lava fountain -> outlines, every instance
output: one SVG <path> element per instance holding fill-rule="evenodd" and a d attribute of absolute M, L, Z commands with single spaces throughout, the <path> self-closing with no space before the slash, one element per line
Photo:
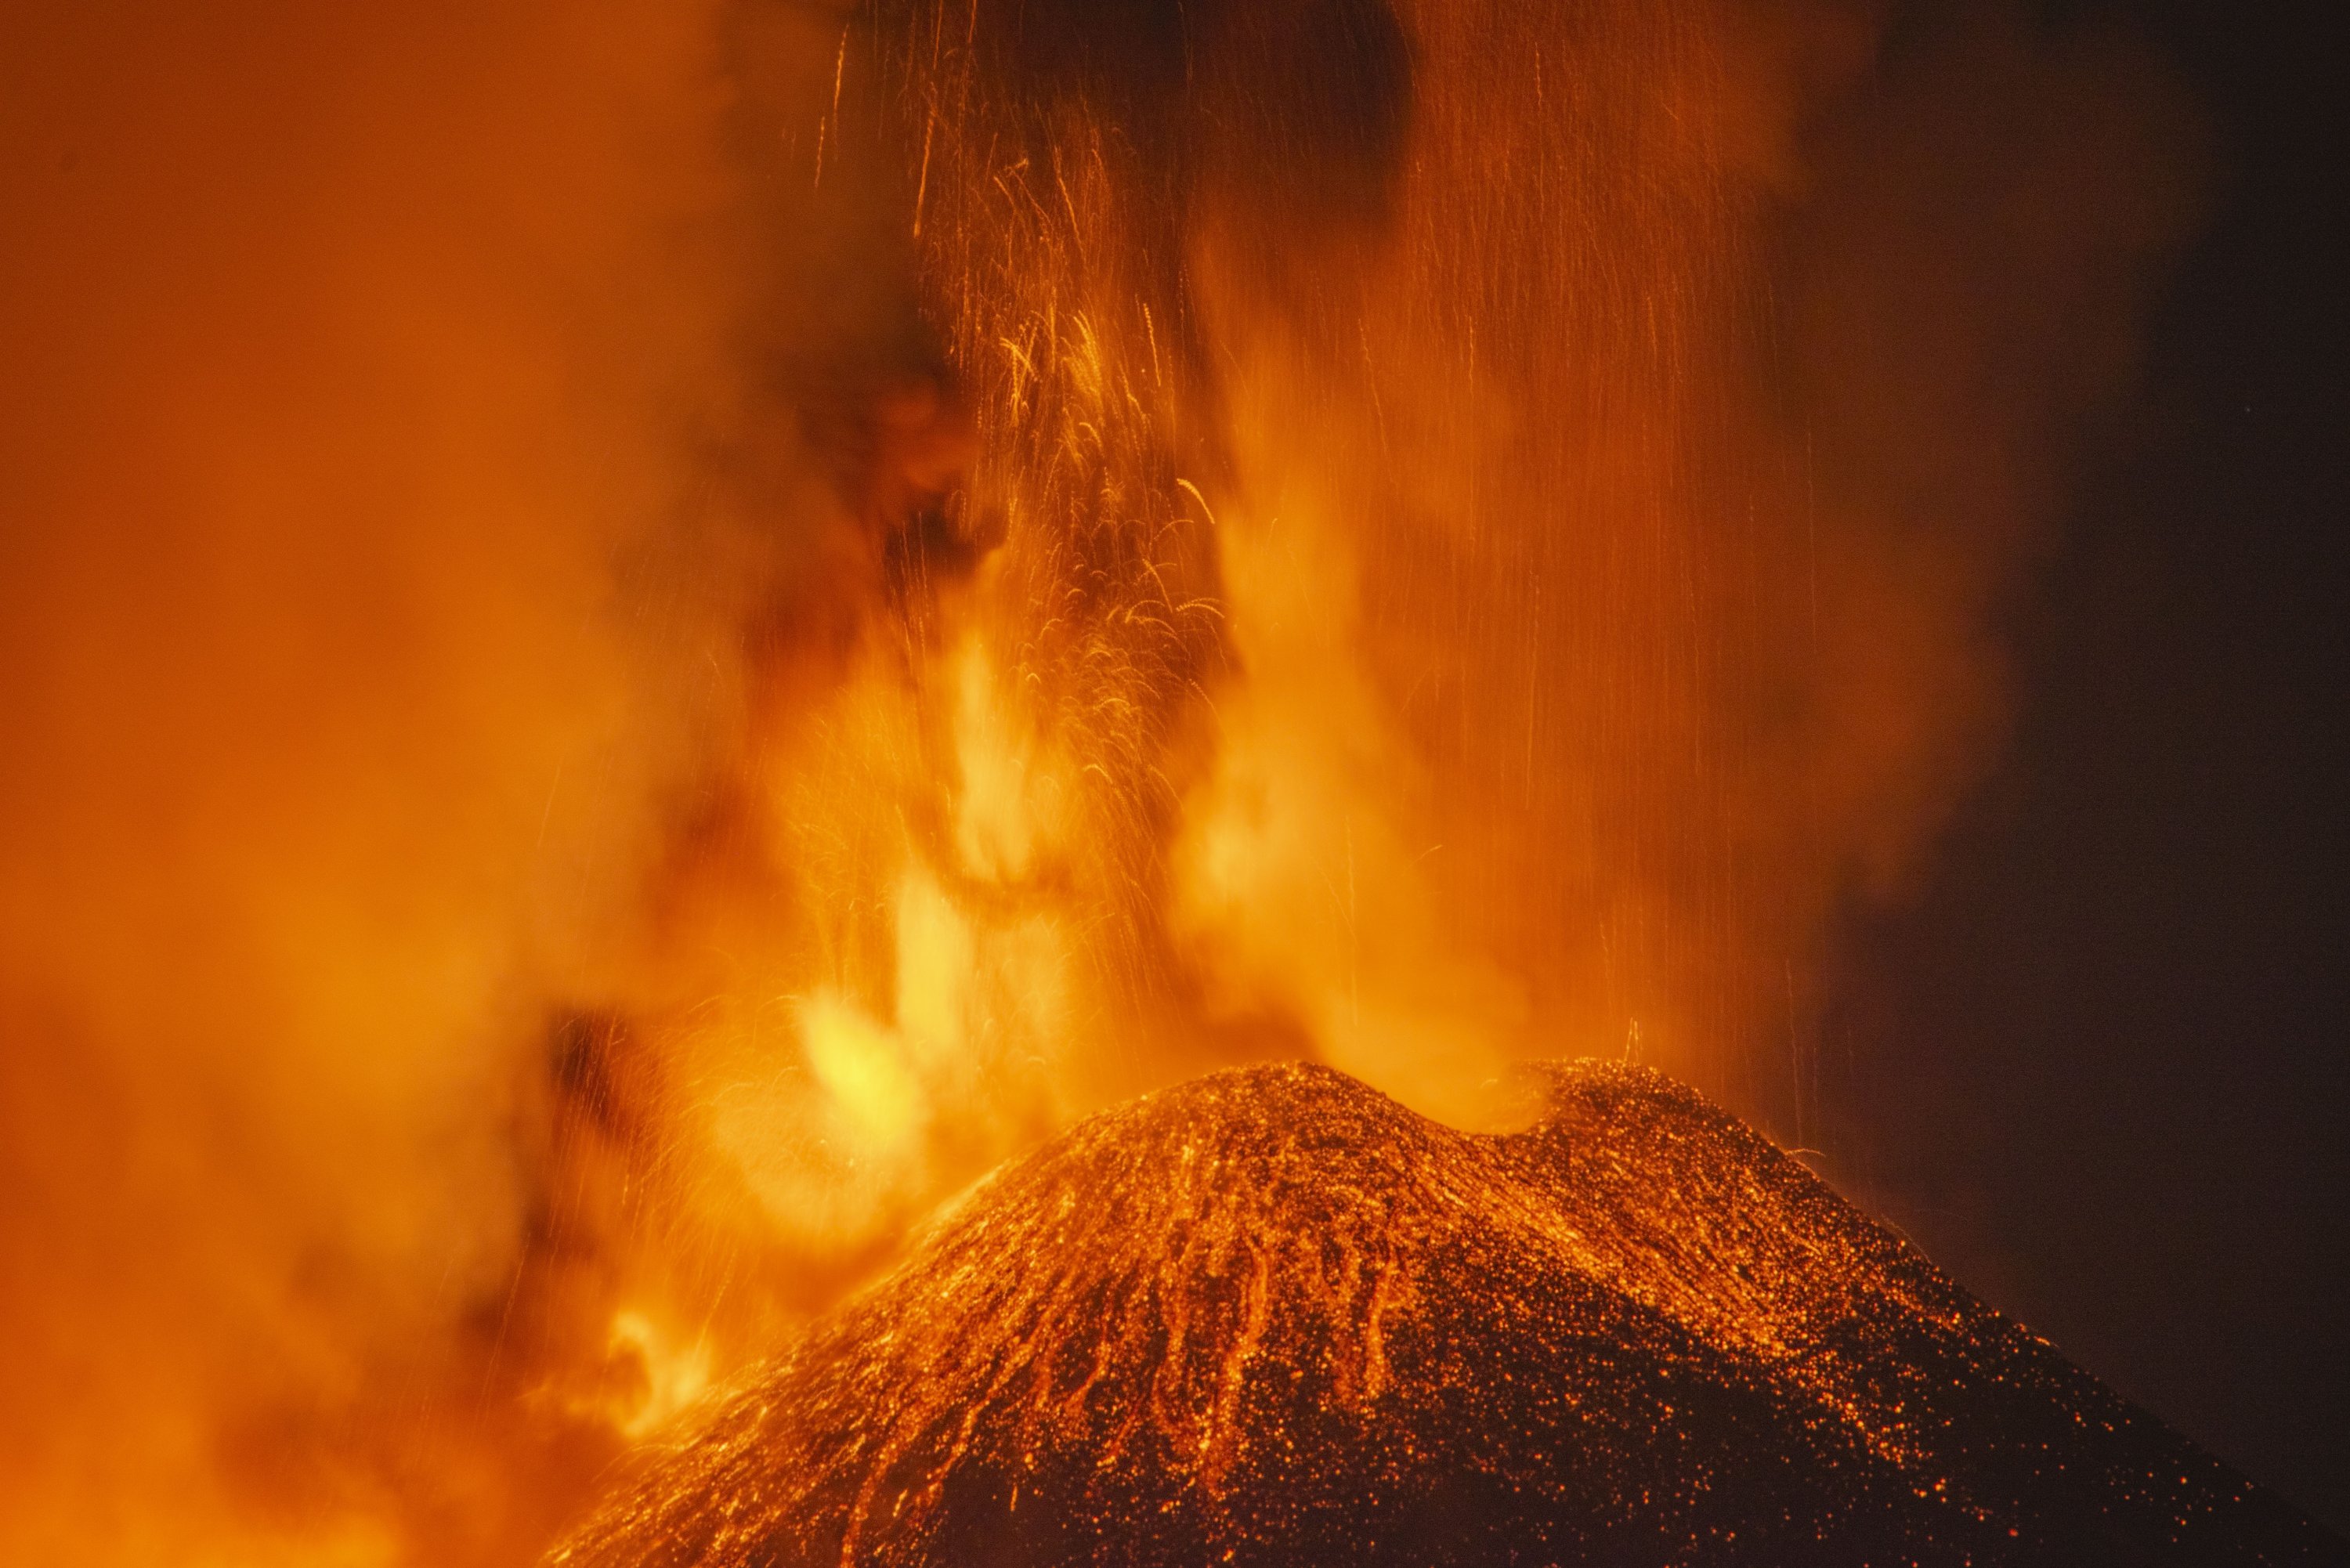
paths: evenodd
<path fill-rule="evenodd" d="M 35 1261 L 0 1320 L 38 1373 L 7 1396 L 7 1556 L 449 1564 L 528 1561 L 648 1442 L 687 1446 L 569 1549 L 596 1562 L 695 1552 L 1078 1552 L 1075 1531 L 1196 1485 L 1258 1522 L 1175 1511 L 1151 1552 L 1260 1541 L 1292 1504 L 1333 1551 L 1391 1515 L 1315 1510 L 1331 1487 L 1440 1501 L 1402 1535 L 1474 1508 L 1426 1466 L 1482 1432 L 1549 1511 L 1493 1523 L 1514 1544 L 1832 1540 L 1849 1556 L 2029 1530 L 2060 1544 L 2104 1491 L 2049 1491 L 1898 1406 L 1890 1383 L 2005 1367 L 2122 1435 L 2080 1462 L 2169 1469 L 2144 1506 L 2217 1519 L 2232 1486 L 1752 1142 L 1632 1069 L 1578 1069 L 1575 1096 L 1628 1096 L 1651 1131 L 1603 1158 L 1512 1095 L 1513 1063 L 1586 1054 L 1666 1071 L 1803 1142 L 1823 937 L 1840 904 L 1899 888 L 1998 732 L 1990 607 L 2057 504 L 2075 431 L 2127 366 L 2135 287 L 2186 214 L 2168 89 L 2126 50 L 1986 10 L 1958 19 L 1846 1 L 1651 0 L 1551 8 L 1491 0 L 501 2 L 469 18 L 323 19 L 277 0 L 239 5 L 43 26 L 5 96 L 56 166 L 10 174 L 7 327 L 28 369 L 7 394 L 7 891 L 0 986 L 9 1256 Z M 1584 1378 L 1599 1459 L 1544 1471 L 1571 1399 L 1494 1389 L 1444 1406 L 1435 1324 L 1537 1378 Z M 1159 1303 L 1202 1337 L 1161 1345 L 1118 1267 L 1190 1269 L 1171 1230 L 1213 1221 L 1222 1260 Z M 1711 1247 L 1767 1199 L 1800 1210 L 1849 1269 Z M 1021 1325 L 908 1302 L 981 1267 L 1041 1271 Z M 977 1334 L 1018 1383 L 881 1386 Z M 1040 1192 L 1095 1193 L 1123 1219 L 1062 1257 Z M 1204 1074 L 1301 1058 L 1321 1069 L 1222 1078 L 1094 1123 L 1087 1115 Z M 909 1254 L 942 1202 L 1079 1124 L 1042 1164 L 1014 1165 Z M 1076 1306 L 1116 1307 L 1114 1337 L 1046 1343 Z M 1686 1169 L 1650 1145 L 1685 1120 L 1708 1153 Z M 1310 1477 L 1265 1468 L 1277 1434 L 1315 1447 Z M 1234 1157 L 1184 1164 L 1179 1128 Z M 1061 1386 L 1087 1345 L 1107 1380 Z"/>

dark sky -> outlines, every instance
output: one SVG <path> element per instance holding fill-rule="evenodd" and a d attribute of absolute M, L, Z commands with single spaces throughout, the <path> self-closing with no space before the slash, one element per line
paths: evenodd
<path fill-rule="evenodd" d="M 2129 1395 L 2338 1528 L 2350 1529 L 2350 731 L 2340 698 L 2350 667 L 2342 597 L 2350 581 L 2350 342 L 2344 303 L 2345 74 L 2336 6 L 2132 0 L 2070 10 L 2128 26 L 2154 43 L 2202 100 L 2220 171 L 2207 225 L 2160 296 L 2149 327 L 2144 389 L 2073 506 L 2062 541 L 2011 615 L 2022 701 L 2008 757 L 1962 815 L 1918 903 L 1852 931 L 1824 1051 L 1838 1175 L 1957 1274 Z"/>

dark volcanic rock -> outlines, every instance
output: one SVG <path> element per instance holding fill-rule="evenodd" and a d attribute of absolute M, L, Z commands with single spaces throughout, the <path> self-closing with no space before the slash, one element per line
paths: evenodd
<path fill-rule="evenodd" d="M 1530 1132 L 1494 1138 L 1446 1130 L 1332 1070 L 1305 1066 L 1228 1072 L 1101 1115 L 983 1184 L 898 1269 L 726 1400 L 550 1559 L 571 1565 L 982 1564 L 2341 1563 L 2342 1545 L 2064 1361 L 1730 1116 L 1646 1070 L 1589 1063 L 1556 1069 L 1550 1116 Z"/>

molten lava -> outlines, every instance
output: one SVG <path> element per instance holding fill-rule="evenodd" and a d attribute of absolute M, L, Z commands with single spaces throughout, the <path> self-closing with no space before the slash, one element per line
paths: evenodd
<path fill-rule="evenodd" d="M 1944 32 L 1863 0 L 498 0 L 459 7 L 134 0 L 15 8 L 0 73 L 0 1561 L 511 1568 L 577 1518 L 604 1469 L 888 1266 L 938 1202 L 1104 1106 L 1233 1064 L 1311 1056 L 1455 1124 L 1518 1056 L 1627 1047 L 1777 1127 L 1815 1106 L 1820 961 L 1835 912 L 1911 872 L 1997 728 L 1986 613 L 2060 494 L 2069 431 L 2126 365 L 2133 280 L 2178 224 L 2164 99 L 2099 43 L 1991 17 Z M 2162 1439 L 1709 1112 L 1586 1072 L 1547 1131 L 1482 1142 L 1313 1072 L 1213 1081 L 1118 1115 L 1009 1172 L 576 1551 L 784 1552 L 1184 1551 L 1305 1538 L 1392 1552 L 1440 1518 L 1526 1542 L 1973 1540 L 1970 1508 L 2059 1540 L 2077 1514 L 1971 1413 L 2139 1469 Z M 2231 1530 L 2209 1465 L 2181 1459 L 2181 1530 Z"/>
<path fill-rule="evenodd" d="M 900 1267 L 733 1391 L 548 1561 L 570 1568 L 794 1568 L 802 1564 L 1471 1563 L 2339 1563 L 2340 1545 L 1996 1314 L 1743 1125 L 1648 1069 L 1586 1061 L 1550 1069 L 1548 1114 L 1526 1132 L 1484 1137 L 1448 1130 L 1327 1067 L 1265 1067 L 1217 1074 L 1094 1117 L 969 1193 Z"/>

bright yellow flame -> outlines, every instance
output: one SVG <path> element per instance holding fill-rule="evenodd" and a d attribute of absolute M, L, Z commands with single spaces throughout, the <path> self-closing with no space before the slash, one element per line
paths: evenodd
<path fill-rule="evenodd" d="M 1190 800 L 1175 857 L 1179 923 L 1232 1008 L 1275 1006 L 1305 1021 L 1332 1062 L 1426 1112 L 1463 1126 L 1484 1120 L 1487 1094 L 1525 1024 L 1525 1000 L 1509 977 L 1447 938 L 1423 867 L 1443 849 L 1421 823 L 1411 757 L 1367 676 L 1356 564 L 1347 539 L 1270 432 L 1283 429 L 1270 389 L 1262 404 L 1240 403 L 1243 484 L 1279 504 L 1261 517 L 1238 508 L 1219 518 L 1231 631 L 1252 678 L 1220 701 L 1215 771 Z"/>
<path fill-rule="evenodd" d="M 614 1315 L 608 1341 L 608 1350 L 615 1359 L 624 1359 L 641 1370 L 642 1384 L 627 1408 L 609 1411 L 620 1431 L 630 1438 L 642 1437 L 659 1428 L 700 1399 L 712 1383 L 712 1355 L 706 1336 L 686 1343 L 673 1339 L 645 1313 L 625 1309 Z"/>
<path fill-rule="evenodd" d="M 957 804 L 956 843 L 964 869 L 975 877 L 1000 883 L 1014 883 L 1027 876 L 1035 864 L 1040 838 L 1047 830 L 1055 782 L 1036 765 L 1035 746 L 1017 732 L 997 693 L 996 678 L 983 645 L 975 636 L 966 640 L 952 666 L 957 701 L 954 732 L 962 787 Z"/>
<path fill-rule="evenodd" d="M 906 1049 L 931 1075 L 955 1070 L 967 1040 L 977 952 L 972 928 L 931 877 L 918 866 L 910 867 L 899 883 L 896 919 L 898 975 L 896 992 L 898 1023 Z"/>
<path fill-rule="evenodd" d="M 924 1110 L 922 1092 L 904 1058 L 903 1042 L 897 1032 L 870 1019 L 851 1003 L 834 994 L 820 994 L 802 1005 L 800 1015 L 803 1045 L 810 1068 L 845 1128 L 854 1135 L 868 1156 L 888 1156 L 906 1150 L 918 1130 Z"/>

